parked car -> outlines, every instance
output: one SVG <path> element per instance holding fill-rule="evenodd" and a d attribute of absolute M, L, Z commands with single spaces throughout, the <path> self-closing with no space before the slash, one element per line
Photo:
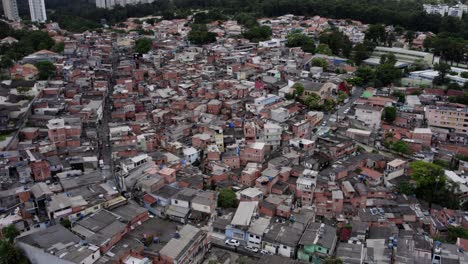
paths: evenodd
<path fill-rule="evenodd" d="M 271 255 L 273 254 L 269 251 L 264 249 L 259 252 L 263 255 Z"/>
<path fill-rule="evenodd" d="M 227 239 L 225 242 L 226 245 L 237 247 L 240 245 L 240 242 L 235 239 Z"/>
<path fill-rule="evenodd" d="M 246 248 L 247 250 L 252 252 L 257 253 L 259 252 L 259 249 L 255 247 L 249 246 L 245 246 L 245 250 Z"/>

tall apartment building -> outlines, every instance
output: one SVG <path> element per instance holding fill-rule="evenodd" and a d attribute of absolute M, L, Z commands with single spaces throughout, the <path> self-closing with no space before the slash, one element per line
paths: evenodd
<path fill-rule="evenodd" d="M 444 16 L 445 16 L 448 11 L 449 7 L 448 5 L 439 5 L 423 4 L 423 7 L 426 13 L 429 14 Z"/>
<path fill-rule="evenodd" d="M 46 14 L 46 10 L 44 0 L 29 0 L 29 4 L 31 19 L 32 22 L 38 22 L 42 23 L 46 22 L 47 18 Z"/>
<path fill-rule="evenodd" d="M 151 3 L 155 1 L 153 0 L 96 0 L 96 7 L 101 8 L 112 9 L 114 6 L 118 5 L 122 6 L 129 5 L 133 5 L 143 3 Z"/>
<path fill-rule="evenodd" d="M 468 107 L 459 107 L 448 105 L 444 106 L 428 106 L 425 110 L 425 114 L 427 121 L 430 126 L 440 127 L 449 129 L 453 132 L 468 135 Z"/>
<path fill-rule="evenodd" d="M 9 20 L 17 21 L 20 20 L 17 4 L 17 1 L 15 0 L 2 0 L 3 8 L 5 17 Z"/>
<path fill-rule="evenodd" d="M 462 18 L 463 14 L 468 12 L 468 6 L 460 3 L 457 4 L 449 7 L 449 6 L 444 4 L 440 5 L 423 4 L 423 8 L 427 14 L 446 16 L 446 15 L 454 17 Z"/>

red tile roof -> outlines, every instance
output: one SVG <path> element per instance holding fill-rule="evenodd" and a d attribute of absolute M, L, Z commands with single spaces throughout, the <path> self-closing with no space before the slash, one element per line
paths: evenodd
<path fill-rule="evenodd" d="M 447 92 L 447 96 L 464 96 L 464 91 L 458 90 L 448 90 Z"/>
<path fill-rule="evenodd" d="M 144 202 L 145 202 L 151 205 L 155 203 L 156 201 L 157 203 L 157 199 L 153 197 L 153 196 L 149 194 L 145 194 L 143 198 Z"/>
<path fill-rule="evenodd" d="M 458 238 L 457 239 L 457 243 L 456 243 L 458 247 L 463 249 L 464 251 L 468 251 L 468 239 Z"/>
<path fill-rule="evenodd" d="M 424 94 L 428 94 L 433 95 L 443 96 L 445 95 L 445 91 L 442 89 L 435 89 L 431 88 L 427 88 L 423 90 Z"/>

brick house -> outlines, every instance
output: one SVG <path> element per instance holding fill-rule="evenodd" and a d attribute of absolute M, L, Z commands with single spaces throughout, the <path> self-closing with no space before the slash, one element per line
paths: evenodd
<path fill-rule="evenodd" d="M 263 163 L 265 161 L 266 147 L 265 143 L 259 142 L 254 143 L 250 144 L 241 150 L 240 157 L 241 164 L 246 164 L 249 162 Z"/>

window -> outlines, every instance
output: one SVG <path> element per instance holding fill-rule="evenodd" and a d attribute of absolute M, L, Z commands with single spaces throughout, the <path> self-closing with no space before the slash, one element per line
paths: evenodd
<path fill-rule="evenodd" d="M 283 245 L 283 249 L 287 249 L 287 246 Z"/>
<path fill-rule="evenodd" d="M 176 200 L 173 201 L 175 202 L 173 203 L 178 204 L 178 201 Z"/>

